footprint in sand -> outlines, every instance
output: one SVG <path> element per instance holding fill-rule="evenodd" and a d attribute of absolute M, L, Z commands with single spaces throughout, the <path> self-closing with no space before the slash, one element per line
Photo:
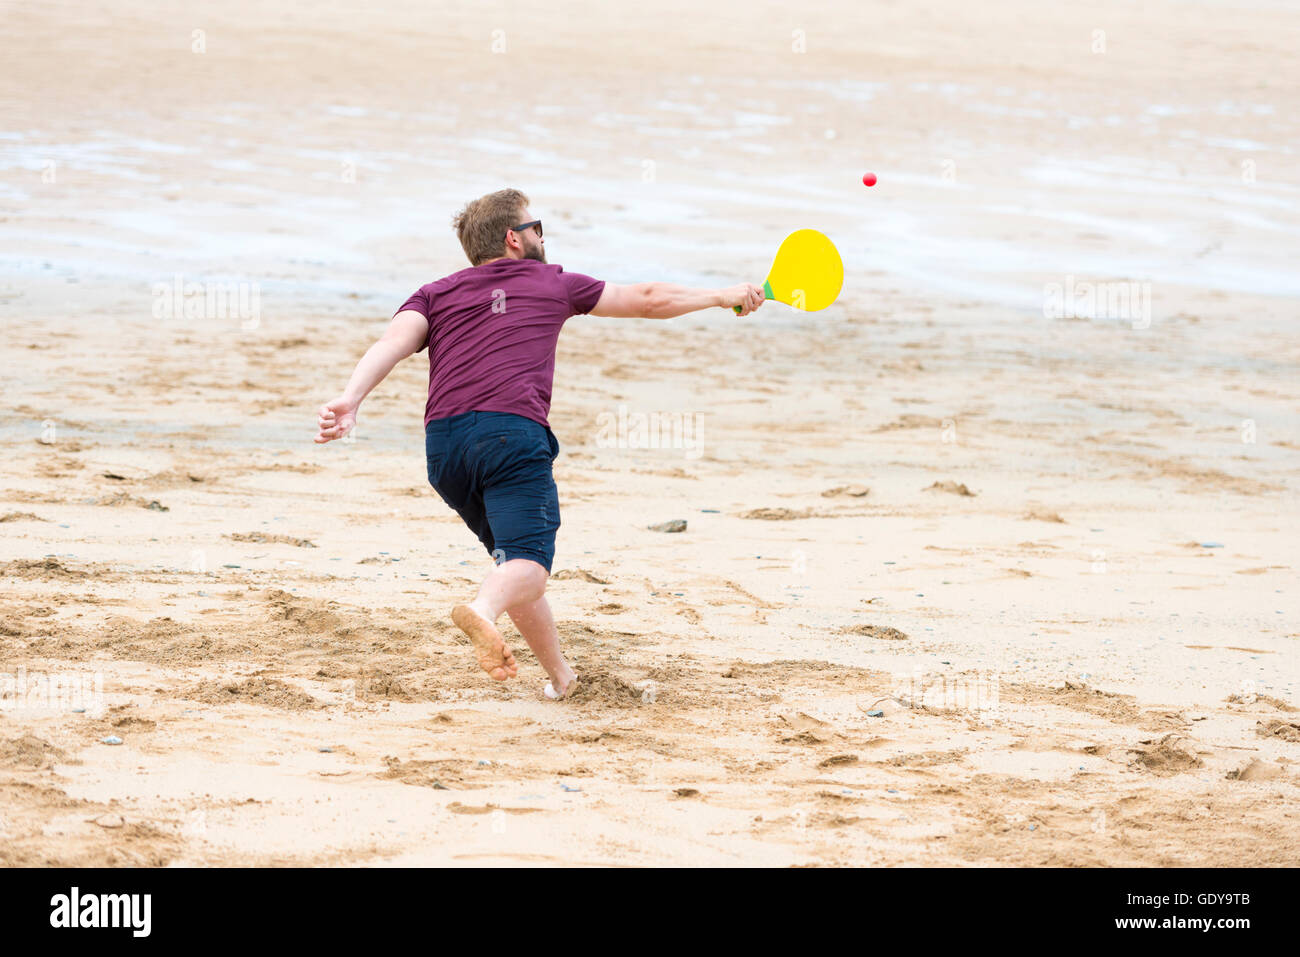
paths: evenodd
<path fill-rule="evenodd" d="M 862 485 L 848 485 L 827 489 L 821 492 L 821 496 L 826 498 L 839 497 L 850 497 L 859 498 L 867 496 L 871 490 L 866 486 Z"/>
<path fill-rule="evenodd" d="M 1152 739 L 1139 742 L 1137 747 L 1128 749 L 1134 756 L 1132 765 L 1160 776 L 1170 776 L 1203 767 L 1203 761 L 1189 749 L 1191 740 L 1175 733 L 1170 733 L 1157 740 Z"/>
<path fill-rule="evenodd" d="M 1252 781 L 1272 781 L 1284 777 L 1285 769 L 1281 766 L 1273 763 L 1256 759 L 1252 759 L 1240 768 L 1229 772 L 1226 776 L 1227 780 Z"/>
<path fill-rule="evenodd" d="M 922 491 L 941 491 L 965 497 L 973 497 L 977 494 L 973 492 L 963 483 L 958 483 L 950 481 L 945 481 L 934 483 Z"/>

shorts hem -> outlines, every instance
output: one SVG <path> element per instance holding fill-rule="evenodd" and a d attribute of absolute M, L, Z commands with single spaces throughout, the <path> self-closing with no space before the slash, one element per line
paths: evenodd
<path fill-rule="evenodd" d="M 499 546 L 489 551 L 495 559 L 498 554 L 502 556 L 500 562 L 510 561 L 516 559 L 524 559 L 532 561 L 544 567 L 549 576 L 552 570 L 553 556 L 537 551 L 524 548 L 512 547 L 503 548 Z"/>

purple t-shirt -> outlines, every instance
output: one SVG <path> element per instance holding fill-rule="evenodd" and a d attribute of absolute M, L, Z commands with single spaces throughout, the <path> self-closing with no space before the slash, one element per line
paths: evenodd
<path fill-rule="evenodd" d="M 397 311 L 416 310 L 427 318 L 430 373 L 425 423 L 475 410 L 518 414 L 546 426 L 552 391 L 556 347 L 560 330 L 570 315 L 589 313 L 601 296 L 606 283 L 581 274 L 564 272 L 563 267 L 531 260 L 506 258 L 467 268 L 421 287 Z"/>

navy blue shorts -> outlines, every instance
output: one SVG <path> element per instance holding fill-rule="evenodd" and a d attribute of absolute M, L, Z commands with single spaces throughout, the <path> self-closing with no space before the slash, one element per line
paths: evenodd
<path fill-rule="evenodd" d="M 551 466 L 560 449 L 552 430 L 524 416 L 498 412 L 468 412 L 453 417 L 430 421 L 426 427 L 426 456 L 429 481 L 441 498 L 459 514 L 497 563 L 518 558 L 533 560 L 551 571 L 560 519 L 557 489 Z"/>

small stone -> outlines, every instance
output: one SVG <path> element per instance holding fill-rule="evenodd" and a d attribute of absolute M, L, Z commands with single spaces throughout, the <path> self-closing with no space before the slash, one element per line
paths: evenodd
<path fill-rule="evenodd" d="M 110 735 L 101 740 L 101 743 L 108 745 L 120 745 L 124 742 L 121 738 L 114 735 Z"/>
<path fill-rule="evenodd" d="M 669 521 L 649 526 L 648 529 L 656 532 L 673 533 L 685 532 L 687 525 L 686 520 L 680 519 L 675 519 Z"/>
<path fill-rule="evenodd" d="M 884 716 L 883 710 L 872 710 L 866 712 L 867 716 L 875 718 L 880 718 Z"/>
<path fill-rule="evenodd" d="M 94 819 L 94 823 L 98 826 L 111 829 L 124 827 L 124 820 L 120 815 L 114 814 L 104 814 Z"/>

